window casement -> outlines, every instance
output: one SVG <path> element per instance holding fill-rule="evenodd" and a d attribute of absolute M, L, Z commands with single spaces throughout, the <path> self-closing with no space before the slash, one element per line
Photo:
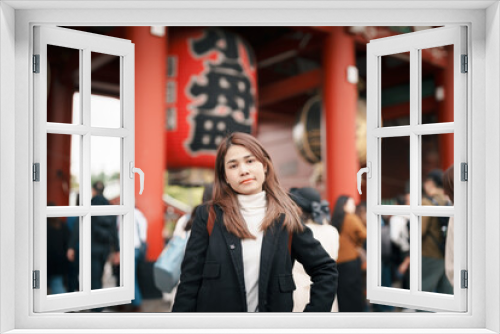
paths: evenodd
<path fill-rule="evenodd" d="M 371 168 L 367 183 L 367 227 L 368 231 L 367 246 L 368 263 L 367 274 L 367 297 L 372 303 L 384 304 L 435 311 L 467 311 L 467 290 L 461 286 L 462 271 L 467 271 L 466 227 L 467 219 L 467 182 L 461 178 L 461 164 L 467 164 L 466 112 L 467 108 L 467 71 L 463 62 L 467 55 L 466 40 L 466 27 L 450 26 L 374 40 L 367 45 L 367 82 L 368 86 L 367 105 L 367 148 L 368 164 Z M 453 109 L 452 122 L 427 123 L 422 120 L 422 76 L 423 70 L 422 53 L 429 49 L 445 46 L 453 59 L 453 92 L 445 92 L 449 96 L 453 96 Z M 422 270 L 424 258 L 423 254 L 425 246 L 422 240 L 429 235 L 422 231 L 422 220 L 432 217 L 436 223 L 443 218 L 454 217 L 454 282 L 453 293 L 439 293 L 432 291 L 425 291 L 422 283 L 430 273 Z M 424 205 L 422 198 L 424 194 L 422 189 L 425 176 L 422 172 L 423 136 L 452 135 L 454 139 L 454 206 L 436 205 Z M 410 289 L 384 287 L 381 282 L 382 272 L 382 245 L 381 241 L 382 229 L 381 216 L 401 215 L 409 216 L 410 234 Z M 382 108 L 382 83 L 384 75 L 382 68 L 382 57 L 395 55 L 409 57 L 409 94 L 410 98 L 409 125 L 384 126 Z M 409 145 L 409 205 L 383 205 L 382 200 L 382 186 L 385 182 L 382 176 L 382 147 L 385 141 L 399 138 Z M 444 261 L 435 270 L 444 273 Z M 438 242 L 434 236 L 432 242 Z M 401 160 L 408 158 L 402 155 Z"/>
<path fill-rule="evenodd" d="M 33 80 L 34 86 L 34 176 L 34 266 L 33 271 L 36 278 L 34 293 L 34 312 L 70 311 L 130 302 L 134 297 L 134 248 L 133 244 L 134 228 L 134 117 L 134 45 L 129 41 L 56 27 L 38 26 L 34 28 Z M 65 219 L 69 217 L 76 217 L 75 229 L 79 229 L 79 247 L 75 249 L 79 254 L 79 286 L 75 292 L 48 295 L 48 246 L 49 236 L 47 232 L 50 219 Z M 69 123 L 62 123 L 61 119 L 53 120 L 47 118 L 49 70 L 48 49 L 61 53 L 62 49 L 71 49 L 78 65 L 74 75 L 80 96 L 79 105 Z M 121 280 L 115 288 L 91 289 L 92 252 L 91 227 L 93 216 L 107 216 L 115 225 L 119 220 L 120 248 L 120 274 Z M 120 67 L 120 109 L 115 128 L 98 126 L 91 116 L 96 114 L 91 103 L 92 57 L 94 53 L 108 56 L 119 57 Z M 80 201 L 76 205 L 56 206 L 48 206 L 47 200 L 50 184 L 48 184 L 48 154 L 58 154 L 48 150 L 48 139 L 55 147 L 57 141 L 74 141 L 73 147 L 77 153 L 76 159 Z M 111 139 L 116 145 L 109 144 L 108 149 L 117 150 L 119 175 L 120 201 L 119 205 L 91 206 L 91 166 L 99 162 L 92 160 L 94 156 L 92 152 L 99 143 L 109 143 Z M 119 216 L 123 218 L 117 220 L 112 216 Z"/>

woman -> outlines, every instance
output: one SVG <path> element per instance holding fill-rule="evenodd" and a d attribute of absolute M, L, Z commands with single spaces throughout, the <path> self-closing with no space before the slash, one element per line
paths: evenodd
<path fill-rule="evenodd" d="M 337 200 L 332 218 L 332 224 L 339 231 L 340 237 L 339 242 L 338 269 L 339 273 L 338 294 L 338 304 L 340 312 L 363 312 L 365 309 L 365 299 L 362 274 L 361 265 L 361 260 L 357 249 L 362 246 L 366 238 L 366 228 L 361 221 L 355 214 L 356 207 L 353 199 L 347 196 L 340 196 Z"/>
<path fill-rule="evenodd" d="M 339 235 L 337 229 L 329 224 L 330 214 L 329 205 L 327 201 L 322 201 L 319 193 L 316 189 L 308 187 L 302 188 L 292 188 L 290 191 L 290 196 L 301 210 L 301 217 L 306 226 L 311 229 L 313 235 L 321 244 L 328 253 L 332 259 L 337 260 L 339 245 Z M 293 269 L 293 275 L 297 288 L 294 292 L 293 297 L 294 303 L 293 312 L 301 312 L 309 301 L 310 290 L 311 286 L 311 280 L 300 263 L 295 263 Z M 338 313 L 338 307 L 336 299 L 330 311 Z"/>
<path fill-rule="evenodd" d="M 303 311 L 330 311 L 335 295 L 337 283 L 337 273 L 335 263 L 312 235 L 311 231 L 301 224 L 297 207 L 279 184 L 270 156 L 256 139 L 245 133 L 233 133 L 221 142 L 216 156 L 215 169 L 214 196 L 213 201 L 197 210 L 184 257 L 180 282 L 172 311 L 177 312 L 291 312 L 293 307 L 292 295 L 295 285 L 292 276 L 292 266 L 295 259 L 303 264 L 313 283 L 310 302 Z M 210 210 L 214 210 L 213 228 L 207 227 Z"/>

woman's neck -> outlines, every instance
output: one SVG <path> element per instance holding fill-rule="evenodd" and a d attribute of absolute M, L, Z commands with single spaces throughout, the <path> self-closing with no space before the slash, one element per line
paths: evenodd
<path fill-rule="evenodd" d="M 242 210 L 250 210 L 254 209 L 265 208 L 267 205 L 266 191 L 263 191 L 258 193 L 249 195 L 243 195 L 241 194 L 237 195 L 238 201 Z"/>

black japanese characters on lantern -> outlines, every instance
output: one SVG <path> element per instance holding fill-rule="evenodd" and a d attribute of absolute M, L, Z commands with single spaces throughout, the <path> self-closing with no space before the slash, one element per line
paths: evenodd
<path fill-rule="evenodd" d="M 235 34 L 220 29 L 208 28 L 200 39 L 191 39 L 190 44 L 191 52 L 194 57 L 203 57 L 216 51 L 217 56 L 204 59 L 204 72 L 192 75 L 186 91 L 193 101 L 190 105 L 192 126 L 192 130 L 187 145 L 192 152 L 209 151 L 215 151 L 223 138 L 229 133 L 237 131 L 251 133 L 253 122 L 252 114 L 255 110 L 255 89 L 252 85 L 250 74 L 245 71 L 244 60 L 241 53 L 245 52 L 248 60 L 246 68 L 254 66 L 250 51 L 244 41 Z"/>

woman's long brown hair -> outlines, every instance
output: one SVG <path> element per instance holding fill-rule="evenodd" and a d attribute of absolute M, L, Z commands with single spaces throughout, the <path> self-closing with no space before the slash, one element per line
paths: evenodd
<path fill-rule="evenodd" d="M 281 214 L 285 214 L 284 227 L 291 233 L 304 230 L 301 223 L 299 209 L 279 183 L 270 156 L 258 141 L 251 135 L 239 132 L 235 132 L 226 137 L 220 144 L 217 153 L 215 165 L 215 175 L 213 204 L 220 206 L 224 213 L 224 225 L 228 231 L 242 239 L 248 238 L 255 239 L 248 229 L 246 224 L 240 212 L 240 206 L 237 198 L 237 194 L 226 181 L 225 166 L 225 157 L 230 147 L 234 145 L 241 145 L 250 151 L 267 169 L 265 180 L 263 184 L 263 189 L 266 193 L 267 203 L 267 211 L 261 226 L 261 230 L 265 231 L 272 226 L 274 222 Z"/>

